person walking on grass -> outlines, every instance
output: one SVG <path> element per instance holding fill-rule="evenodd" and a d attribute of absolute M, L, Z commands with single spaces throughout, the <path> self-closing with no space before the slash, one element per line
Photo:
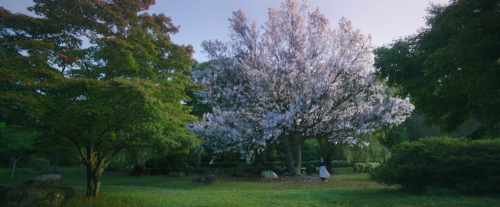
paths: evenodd
<path fill-rule="evenodd" d="M 327 178 L 331 176 L 330 175 L 327 170 L 326 167 L 326 163 L 322 156 L 320 159 L 319 166 L 320 166 L 319 170 L 319 174 L 322 181 L 326 183 L 327 182 Z"/>

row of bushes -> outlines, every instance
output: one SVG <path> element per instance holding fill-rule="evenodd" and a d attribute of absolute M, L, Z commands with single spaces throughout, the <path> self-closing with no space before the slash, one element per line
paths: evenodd
<path fill-rule="evenodd" d="M 243 164 L 240 162 L 215 162 L 211 164 L 209 163 L 202 163 L 201 162 L 200 167 L 214 168 L 235 168 L 239 166 L 237 165 Z M 345 161 L 341 160 L 334 160 L 333 162 L 332 160 L 332 165 L 334 168 L 343 167 L 348 167 L 352 166 L 350 162 Z M 265 162 L 260 164 L 260 165 L 265 167 L 282 166 L 286 166 L 286 163 L 272 162 Z M 316 167 L 319 166 L 319 162 L 312 161 L 310 162 L 303 162 L 302 165 L 304 167 L 310 165 L 315 165 Z M 188 163 L 188 165 L 193 166 L 195 166 L 195 163 Z"/>
<path fill-rule="evenodd" d="M 403 142 L 402 144 L 395 146 L 391 158 L 376 168 L 369 171 L 373 178 L 379 182 L 389 185 L 400 185 L 402 190 L 416 193 L 428 191 L 431 189 L 445 189 L 462 193 L 471 193 L 475 194 L 486 193 L 500 193 L 500 139 L 471 141 L 464 138 L 451 138 L 443 136 L 422 139 L 412 142 Z"/>
<path fill-rule="evenodd" d="M 355 173 L 367 172 L 372 168 L 377 168 L 380 164 L 381 163 L 371 162 L 369 163 L 353 163 L 353 169 Z"/>
<path fill-rule="evenodd" d="M 347 161 L 341 160 L 333 160 L 332 163 L 332 167 L 336 168 L 341 167 L 350 167 L 351 165 L 351 163 Z"/>

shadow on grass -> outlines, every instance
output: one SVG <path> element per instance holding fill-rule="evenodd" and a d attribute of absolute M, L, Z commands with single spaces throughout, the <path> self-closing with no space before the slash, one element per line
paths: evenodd
<path fill-rule="evenodd" d="M 395 188 L 380 188 L 364 189 L 342 189 L 312 190 L 307 193 L 290 193 L 272 196 L 275 199 L 286 201 L 294 200 L 297 202 L 302 202 L 307 199 L 313 203 L 322 203 L 327 206 L 425 206 L 500 206 L 500 200 L 495 196 L 468 196 L 452 194 L 447 195 L 443 194 L 437 195 L 424 194 L 418 195 L 402 192 Z"/>

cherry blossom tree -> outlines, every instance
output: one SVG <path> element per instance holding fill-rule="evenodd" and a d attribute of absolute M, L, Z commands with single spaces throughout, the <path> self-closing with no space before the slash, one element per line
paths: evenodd
<path fill-rule="evenodd" d="M 385 86 L 375 78 L 372 72 L 371 38 L 352 28 L 351 22 L 342 17 L 338 29 L 331 29 L 329 20 L 317 9 L 309 13 L 307 3 L 288 0 L 279 7 L 269 9 L 269 20 L 259 28 L 256 22 L 250 22 L 242 11 L 233 12 L 233 16 L 230 20 L 231 42 L 215 40 L 203 41 L 202 46 L 213 64 L 210 68 L 193 73 L 193 82 L 205 85 L 206 89 L 196 92 L 203 102 L 215 105 L 213 113 L 205 114 L 202 120 L 188 124 L 187 128 L 199 134 L 201 139 L 206 140 L 206 145 L 211 147 L 217 152 L 231 150 L 250 155 L 261 152 L 269 144 L 284 142 L 287 165 L 290 173 L 300 173 L 301 163 L 301 146 L 304 140 L 312 138 L 327 139 L 335 143 L 344 142 L 351 144 L 366 144 L 353 135 L 369 132 L 380 126 L 399 124 L 408 116 L 414 107 L 409 101 L 384 95 Z M 295 150 L 295 159 L 291 151 Z M 293 141 L 294 149 L 290 148 Z"/>

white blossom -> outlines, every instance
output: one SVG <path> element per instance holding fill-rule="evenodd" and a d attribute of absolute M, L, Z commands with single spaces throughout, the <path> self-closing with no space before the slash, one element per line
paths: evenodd
<path fill-rule="evenodd" d="M 242 11 L 233 12 L 233 16 L 230 20 L 231 42 L 225 42 L 208 40 L 201 44 L 213 63 L 210 68 L 194 72 L 193 82 L 205 85 L 206 89 L 198 91 L 197 95 L 206 103 L 217 105 L 212 114 L 205 114 L 203 120 L 188 124 L 187 128 L 197 133 L 217 152 L 230 150 L 248 154 L 263 150 L 266 146 L 266 141 L 279 142 L 280 138 L 291 133 L 299 133 L 301 138 L 326 137 L 335 142 L 345 142 L 353 145 L 359 142 L 353 135 L 372 131 L 379 126 L 401 124 L 414 108 L 407 100 L 390 97 L 384 94 L 386 87 L 376 79 L 372 71 L 371 38 L 352 28 L 351 22 L 344 18 L 340 19 L 337 29 L 331 29 L 329 20 L 317 9 L 309 13 L 307 4 L 291 0 L 287 0 L 278 8 L 269 8 L 269 19 L 261 28 L 254 22 L 250 22 Z"/>

